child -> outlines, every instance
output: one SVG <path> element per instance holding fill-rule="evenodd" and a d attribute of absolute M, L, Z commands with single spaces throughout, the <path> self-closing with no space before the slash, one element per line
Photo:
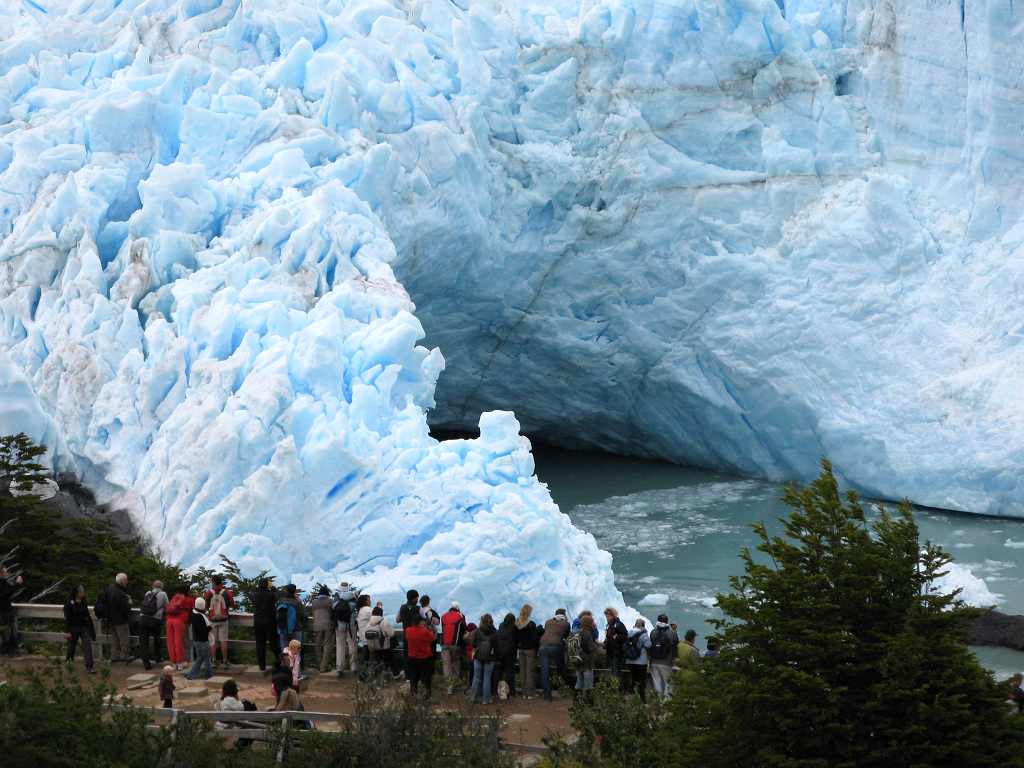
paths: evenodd
<path fill-rule="evenodd" d="M 175 667 L 168 665 L 163 668 L 159 683 L 159 695 L 163 703 L 163 708 L 172 708 L 173 693 L 175 689 L 173 678 Z"/>
<path fill-rule="evenodd" d="M 300 641 L 296 639 L 292 639 L 289 643 L 284 653 L 289 655 L 292 674 L 292 685 L 297 692 L 300 688 L 300 682 L 304 679 L 301 673 L 301 660 L 302 646 Z"/>

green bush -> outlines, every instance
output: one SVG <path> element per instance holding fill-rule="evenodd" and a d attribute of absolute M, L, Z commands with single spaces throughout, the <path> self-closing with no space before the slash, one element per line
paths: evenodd
<path fill-rule="evenodd" d="M 547 765 L 559 768 L 574 768 L 579 765 L 600 766 L 619 768 L 648 768 L 659 763 L 658 738 L 665 710 L 655 696 L 649 704 L 642 703 L 637 695 L 622 695 L 618 680 L 602 680 L 587 698 L 577 698 L 569 710 L 577 736 L 571 744 L 559 738 L 546 740 L 551 755 L 547 758 Z"/>
<path fill-rule="evenodd" d="M 84 683 L 61 665 L 55 664 L 41 671 L 32 670 L 14 675 L 0 689 L 0 761 L 5 768 L 150 768 L 163 765 L 178 768 L 259 768 L 276 764 L 269 750 L 227 751 L 224 739 L 205 724 L 187 724 L 174 728 L 148 729 L 149 715 L 143 710 L 127 707 L 112 707 L 105 702 L 115 697 L 115 689 L 104 679 Z"/>
<path fill-rule="evenodd" d="M 343 722 L 340 733 L 314 732 L 292 743 L 286 764 L 295 768 L 306 768 L 311 765 L 342 766 L 349 768 L 379 768 L 383 766 L 436 766 L 449 765 L 486 766 L 490 768 L 512 768 L 517 764 L 513 754 L 501 751 L 500 718 L 496 715 L 483 715 L 467 710 L 436 710 L 424 703 L 405 696 L 389 699 L 378 689 L 360 686 L 357 690 L 354 717 Z"/>

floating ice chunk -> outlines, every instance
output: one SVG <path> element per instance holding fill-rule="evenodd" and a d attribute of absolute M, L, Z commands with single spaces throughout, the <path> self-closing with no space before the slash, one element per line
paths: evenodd
<path fill-rule="evenodd" d="M 642 607 L 647 606 L 654 607 L 658 607 L 667 605 L 669 601 L 669 595 L 662 593 L 653 593 L 644 596 L 640 601 L 638 605 Z"/>
<path fill-rule="evenodd" d="M 950 563 L 947 567 L 947 574 L 931 583 L 933 591 L 949 593 L 957 589 L 962 591 L 958 597 L 969 605 L 977 607 L 990 607 L 998 605 L 1002 601 L 1002 596 L 991 591 L 984 579 L 977 576 L 967 566 L 957 563 Z"/>

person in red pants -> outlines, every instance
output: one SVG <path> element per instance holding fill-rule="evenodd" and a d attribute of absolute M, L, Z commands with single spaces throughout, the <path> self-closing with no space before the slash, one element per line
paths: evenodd
<path fill-rule="evenodd" d="M 188 660 L 185 649 L 185 640 L 188 630 L 189 617 L 194 607 L 194 599 L 188 595 L 186 587 L 180 585 L 165 608 L 168 657 L 178 671 L 186 667 Z"/>

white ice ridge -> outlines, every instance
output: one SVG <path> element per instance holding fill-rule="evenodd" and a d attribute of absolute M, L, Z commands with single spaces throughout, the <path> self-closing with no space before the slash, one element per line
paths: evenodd
<path fill-rule="evenodd" d="M 530 446 L 511 412 L 483 413 L 479 439 L 439 442 L 429 437 L 426 416 L 444 359 L 416 343 L 424 334 L 409 297 L 391 271 L 396 251 L 376 211 L 403 171 L 394 153 L 378 139 L 414 108 L 414 90 L 451 120 L 473 121 L 473 103 L 451 104 L 443 92 L 458 75 L 455 49 L 419 28 L 405 11 L 376 0 L 342 3 L 95 0 L 67 3 L 42 1 L 0 6 L 0 338 L 0 432 L 24 430 L 50 447 L 57 467 L 75 472 L 104 499 L 127 505 L 165 555 L 188 566 L 215 565 L 219 554 L 303 585 L 347 578 L 395 606 L 406 588 L 460 601 L 469 613 L 515 609 L 529 599 L 543 615 L 557 607 L 622 605 L 607 553 L 563 516 L 534 475 Z M 424 164 L 441 152 L 424 146 Z"/>

